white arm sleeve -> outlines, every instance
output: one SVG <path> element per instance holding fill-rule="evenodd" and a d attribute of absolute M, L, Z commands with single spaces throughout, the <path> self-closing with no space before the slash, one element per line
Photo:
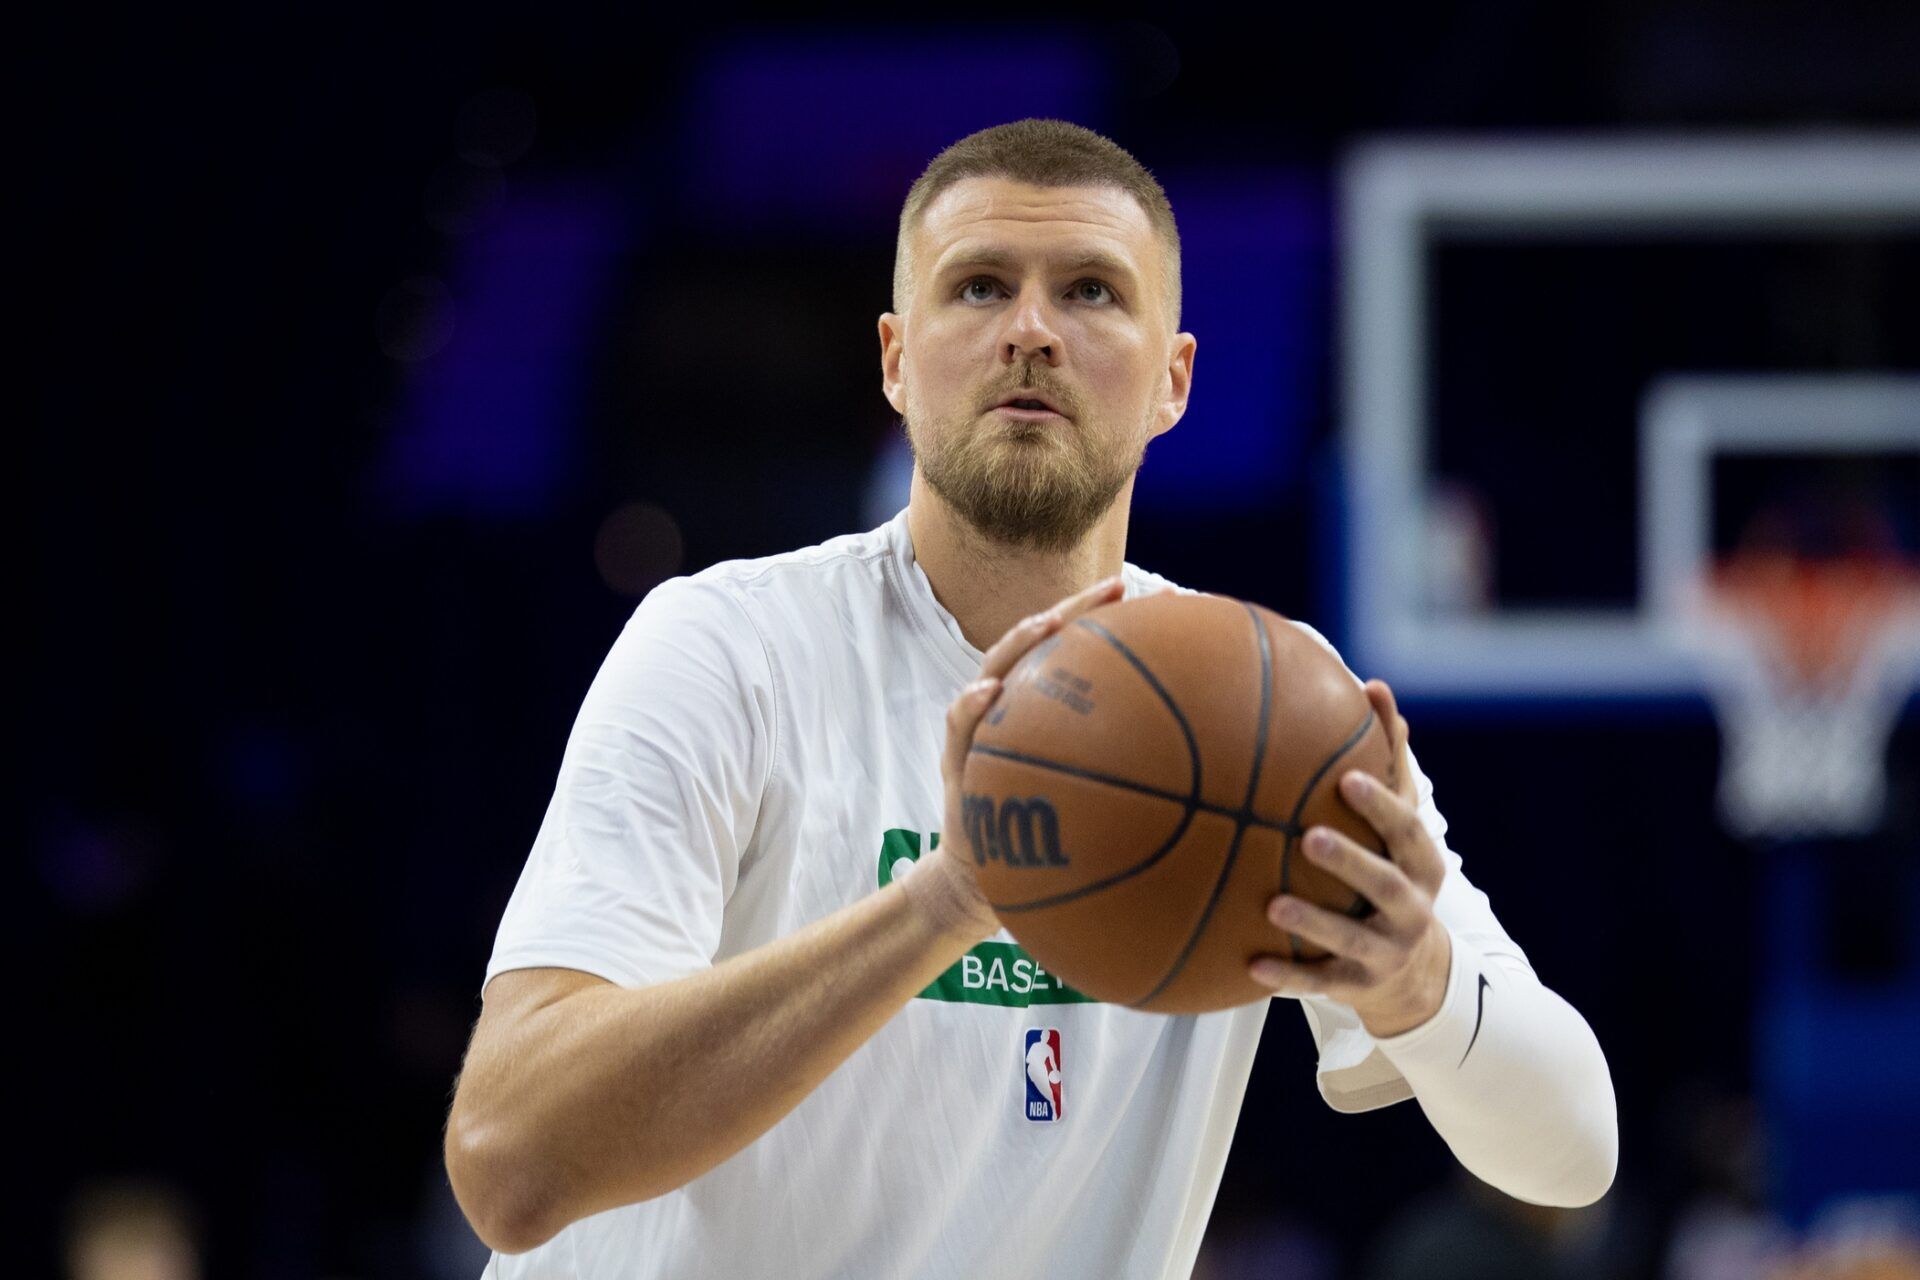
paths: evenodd
<path fill-rule="evenodd" d="M 588 690 L 568 740 L 551 800 L 499 929 L 485 979 L 505 970 L 547 966 L 579 969 L 629 987 L 669 980 L 710 966 L 720 944 L 723 911 L 754 828 L 774 753 L 772 678 L 766 652 L 742 606 L 717 582 L 677 577 L 654 588 L 632 614 Z"/>
<path fill-rule="evenodd" d="M 1300 1000 L 1319 1051 L 1317 1078 L 1322 1095 L 1336 1111 L 1363 1112 L 1413 1097 L 1465 1168 L 1503 1192 L 1533 1203 L 1574 1207 L 1594 1202 L 1610 1187 L 1617 1165 L 1618 1140 L 1615 1096 L 1606 1060 L 1588 1023 L 1570 1004 L 1539 981 L 1525 955 L 1493 915 L 1487 895 L 1465 878 L 1460 857 L 1446 843 L 1447 824 L 1434 803 L 1432 783 L 1408 751 L 1421 820 L 1444 860 L 1445 874 L 1433 908 L 1450 935 L 1453 956 L 1442 1008 L 1426 1023 L 1400 1035 L 1374 1040 L 1351 1007 L 1320 996 Z"/>
<path fill-rule="evenodd" d="M 1408 1082 L 1424 1113 L 1464 1167 L 1491 1185 L 1515 1197 L 1536 1204 L 1576 1207 L 1596 1202 L 1611 1185 L 1617 1166 L 1618 1142 L 1615 1096 L 1605 1056 L 1585 1019 L 1559 995 L 1540 983 L 1524 959 L 1482 952 L 1458 933 L 1453 933 L 1453 956 L 1447 991 L 1440 1011 L 1422 1027 L 1378 1041 L 1379 1050 Z"/>

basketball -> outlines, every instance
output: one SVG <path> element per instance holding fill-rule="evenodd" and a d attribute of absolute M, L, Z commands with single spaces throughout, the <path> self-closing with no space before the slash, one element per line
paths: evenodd
<path fill-rule="evenodd" d="M 1284 891 L 1359 918 L 1373 910 L 1362 896 L 1300 855 L 1300 840 L 1313 825 L 1327 825 L 1379 853 L 1384 847 L 1372 827 L 1337 794 L 1338 779 L 1352 767 L 1394 783 L 1390 742 L 1359 682 L 1313 635 L 1266 608 L 1228 597 L 1168 593 L 1110 604 L 1089 612 L 1021 658 L 977 730 L 963 775 L 963 821 L 980 886 L 1003 924 L 1040 965 L 1091 998 L 1165 1013 L 1206 1012 L 1272 996 L 1246 972 L 1257 954 L 1316 960 L 1326 952 L 1274 926 L 1264 914 L 1273 894 Z"/>

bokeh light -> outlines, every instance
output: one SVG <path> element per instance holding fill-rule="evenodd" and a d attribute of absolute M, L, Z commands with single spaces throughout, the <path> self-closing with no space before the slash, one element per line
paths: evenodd
<path fill-rule="evenodd" d="M 603 519 L 595 537 L 593 549 L 594 562 L 602 581 L 612 590 L 624 596 L 642 597 L 660 582 L 680 571 L 684 550 L 680 527 L 669 513 L 656 505 L 631 501 L 616 508 Z"/>

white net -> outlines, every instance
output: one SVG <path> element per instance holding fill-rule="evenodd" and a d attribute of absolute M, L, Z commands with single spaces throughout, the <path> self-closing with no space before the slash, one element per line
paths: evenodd
<path fill-rule="evenodd" d="M 1909 575 L 1871 577 L 1847 571 L 1828 574 L 1810 589 L 1807 581 L 1768 583 L 1755 592 L 1750 580 L 1731 584 L 1723 577 L 1700 588 L 1684 630 L 1684 640 L 1703 662 L 1706 686 L 1722 728 L 1723 752 L 1717 802 L 1724 827 L 1742 838 L 1798 839 L 1872 834 L 1884 820 L 1888 788 L 1886 758 L 1889 741 L 1920 672 L 1920 590 Z"/>

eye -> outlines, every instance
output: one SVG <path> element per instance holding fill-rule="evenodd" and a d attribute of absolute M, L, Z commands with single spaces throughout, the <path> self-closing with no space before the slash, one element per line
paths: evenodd
<path fill-rule="evenodd" d="M 998 286 L 996 281 L 989 277 L 976 277 L 963 283 L 960 290 L 960 296 L 963 300 L 974 301 L 986 301 L 990 298 L 972 293 L 976 286 L 983 286 L 992 291 L 997 291 Z"/>
<path fill-rule="evenodd" d="M 1088 278 L 1073 285 L 1073 293 L 1083 301 L 1109 303 L 1113 300 L 1112 290 L 1103 282 Z M 1096 296 L 1089 297 L 1085 291 L 1089 289 L 1100 291 Z"/>

